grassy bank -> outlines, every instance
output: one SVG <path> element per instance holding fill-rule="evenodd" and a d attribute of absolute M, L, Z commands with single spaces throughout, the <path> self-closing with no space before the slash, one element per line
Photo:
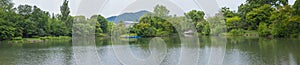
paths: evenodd
<path fill-rule="evenodd" d="M 243 30 L 231 30 L 230 32 L 222 33 L 221 34 L 221 35 L 226 36 L 250 36 L 259 37 L 259 35 L 257 31 L 253 31 Z"/>
<path fill-rule="evenodd" d="M 72 38 L 68 36 L 48 36 L 44 37 L 40 37 L 28 38 L 16 37 L 11 40 L 5 40 L 10 42 L 13 43 L 30 43 L 43 42 L 53 40 L 69 40 Z"/>

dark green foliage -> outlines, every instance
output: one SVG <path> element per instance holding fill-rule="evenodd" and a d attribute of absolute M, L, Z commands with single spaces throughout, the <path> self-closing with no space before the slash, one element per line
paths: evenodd
<path fill-rule="evenodd" d="M 221 12 L 222 12 L 224 17 L 226 18 L 230 18 L 236 16 L 236 13 L 232 11 L 229 11 L 231 10 L 227 7 L 223 7 L 221 8 Z"/>
<path fill-rule="evenodd" d="M 53 35 L 54 36 L 65 36 L 70 33 L 68 30 L 68 28 L 65 24 L 65 22 L 62 22 L 57 19 L 49 19 L 49 27 L 50 29 L 49 34 Z"/>
<path fill-rule="evenodd" d="M 267 4 L 265 5 L 264 5 L 258 8 L 255 8 L 251 11 L 246 14 L 246 19 L 249 24 L 248 23 L 249 27 L 248 29 L 253 30 L 257 30 L 257 28 L 259 24 L 259 23 L 263 22 L 269 24 L 270 24 L 270 20 L 271 12 L 275 10 L 275 9 L 271 7 L 272 6 Z"/>
<path fill-rule="evenodd" d="M 6 11 L 12 11 L 13 5 L 12 1 L 11 3 L 12 0 L 1 0 L 0 3 L 0 9 L 4 9 Z"/>
<path fill-rule="evenodd" d="M 187 12 L 189 13 L 185 13 L 185 16 L 188 18 L 192 19 L 193 22 L 199 22 L 204 20 L 205 13 L 203 11 L 192 10 L 192 11 Z"/>
<path fill-rule="evenodd" d="M 148 36 L 156 36 L 155 31 L 153 27 L 151 27 L 151 25 L 147 23 L 140 23 L 136 25 L 135 25 L 133 30 L 134 30 L 135 33 L 140 36 L 145 36 L 143 37 Z"/>
<path fill-rule="evenodd" d="M 300 16 L 300 0 L 296 0 L 293 6 L 294 9 L 296 10 L 295 13 L 296 14 Z"/>
<path fill-rule="evenodd" d="M 37 31 L 39 36 L 44 36 L 48 35 L 47 32 L 49 32 L 50 29 L 47 27 L 48 23 L 48 18 L 50 18 L 49 15 L 49 13 L 41 10 L 41 9 L 36 6 L 34 6 L 33 9 L 32 15 L 30 19 L 30 20 L 35 22 L 38 28 Z"/>
<path fill-rule="evenodd" d="M 16 35 L 14 33 L 15 29 L 13 26 L 13 23 L 9 22 L 6 21 L 0 18 L 0 40 L 11 39 Z"/>
<path fill-rule="evenodd" d="M 288 0 L 246 0 L 247 3 L 254 4 L 264 5 L 265 4 L 276 5 L 274 6 L 287 5 L 288 4 Z"/>
<path fill-rule="evenodd" d="M 210 24 L 206 21 L 200 21 L 202 22 L 197 22 L 196 26 L 197 32 L 198 32 L 202 33 L 206 31 L 207 30 L 209 29 L 205 29 L 207 25 L 208 25 Z M 207 33 L 205 33 L 203 34 L 207 35 Z M 208 28 L 209 28 L 209 27 L 208 26 Z"/>
<path fill-rule="evenodd" d="M 291 6 L 287 4 L 288 2 L 288 0 L 247 0 L 246 3 L 239 6 L 238 13 L 237 12 L 239 19 L 240 17 L 240 22 L 241 23 L 237 24 L 241 26 L 234 27 L 237 26 L 233 24 L 233 21 L 239 20 L 238 19 L 234 17 L 232 18 L 227 18 L 226 23 L 229 28 L 238 28 L 248 30 L 256 30 L 260 36 L 268 36 L 272 35 L 274 37 L 287 37 L 296 36 L 300 33 L 299 29 L 300 27 L 299 23 L 300 19 L 299 14 L 299 7 L 300 1 L 298 0 L 296 0 L 296 1 L 292 8 Z M 222 9 L 225 10 L 227 9 Z M 245 26 L 244 24 L 245 22 Z"/>
<path fill-rule="evenodd" d="M 241 29 L 233 29 L 228 33 L 232 33 L 231 34 L 236 36 L 243 35 L 245 32 L 245 30 Z"/>
<path fill-rule="evenodd" d="M 58 19 L 63 22 L 64 22 L 65 26 L 67 26 L 67 29 L 65 29 L 69 32 L 72 32 L 71 28 L 72 30 L 73 21 L 73 17 L 69 15 L 71 11 L 70 10 L 69 6 L 67 5 L 69 5 L 69 1 L 68 0 L 64 0 L 63 4 L 62 5 L 61 7 L 60 5 L 60 10 L 61 14 L 58 15 Z M 66 34 L 69 36 L 71 36 L 71 33 Z"/>
<path fill-rule="evenodd" d="M 38 28 L 35 22 L 32 21 L 28 19 L 22 22 L 19 22 L 17 25 L 21 27 L 22 31 L 23 38 L 24 37 L 31 37 L 38 34 L 37 30 Z"/>
<path fill-rule="evenodd" d="M 272 14 L 271 18 L 272 22 L 271 27 L 271 34 L 275 37 L 288 37 L 292 35 L 290 34 L 299 34 L 300 30 L 300 16 L 296 15 L 292 15 L 295 11 L 291 6 L 287 5 L 288 6 L 283 6 L 278 8 L 278 11 L 274 11 Z"/>
<path fill-rule="evenodd" d="M 168 21 L 164 19 L 157 16 L 144 16 L 140 19 L 140 23 L 135 25 L 134 24 L 134 28 L 133 30 L 138 34 L 136 35 L 148 37 L 157 36 L 163 36 L 167 35 L 175 30 L 172 29 L 174 29 L 171 25 L 171 23 L 167 22 Z"/>
<path fill-rule="evenodd" d="M 191 19 L 192 20 L 192 24 L 194 24 L 197 30 L 197 32 L 198 32 L 202 33 L 206 30 L 204 29 L 206 25 L 209 25 L 207 21 L 204 19 L 205 13 L 203 11 L 191 10 L 193 11 L 189 11 L 188 13 L 185 13 L 186 18 Z M 206 32 L 205 35 L 207 34 Z"/>
<path fill-rule="evenodd" d="M 168 35 L 173 32 L 175 32 L 175 28 L 172 26 L 170 22 L 165 19 L 168 18 L 169 11 L 165 6 L 161 5 L 156 5 L 154 8 L 154 12 L 152 15 L 151 13 L 143 15 L 139 20 L 139 23 L 133 26 L 132 31 L 136 33 L 137 35 L 147 37 L 160 36 L 164 36 Z"/>
<path fill-rule="evenodd" d="M 99 22 L 100 26 L 101 30 L 102 28 L 103 33 L 108 33 L 108 22 L 103 16 L 99 15 L 97 17 L 97 21 Z"/>
<path fill-rule="evenodd" d="M 53 16 L 50 18 L 51 17 L 48 12 L 42 10 L 36 6 L 24 5 L 19 5 L 19 6 L 15 8 L 11 7 L 13 6 L 13 3 L 11 3 L 11 0 L 1 0 L 0 3 L 0 30 L 1 28 L 0 35 L 0 40 L 9 40 L 15 37 L 32 37 L 51 36 L 61 36 L 70 35 L 71 29 L 72 28 L 67 26 L 69 25 L 73 25 L 71 23 L 67 22 L 62 22 L 62 20 L 59 20 L 59 17 Z M 69 15 L 70 12 L 65 12 L 65 14 L 63 14 L 68 16 L 64 16 L 63 15 L 64 20 L 65 21 L 71 21 L 72 17 L 70 16 Z M 61 9 L 64 9 L 65 11 L 69 11 L 67 5 L 66 7 L 64 6 L 65 7 Z M 66 5 L 69 3 L 64 3 L 64 5 Z M 67 17 L 67 20 L 65 20 L 65 18 L 64 17 Z"/>
<path fill-rule="evenodd" d="M 70 12 L 70 8 L 68 6 L 69 1 L 65 0 L 64 0 L 63 4 L 60 8 L 61 13 L 60 20 L 65 21 L 67 21 L 69 17 Z"/>
<path fill-rule="evenodd" d="M 256 15 L 254 11 L 253 13 L 254 8 L 255 9 L 261 8 L 260 10 L 265 11 L 267 12 L 263 12 L 259 13 L 256 9 L 256 13 L 259 14 L 257 13 L 264 15 L 266 15 L 261 13 L 268 13 L 273 12 L 266 9 L 266 10 L 261 9 L 264 8 L 266 8 L 266 5 L 270 6 L 268 7 L 272 7 L 276 6 L 275 7 L 283 5 L 287 5 L 288 1 L 289 0 L 246 0 L 246 3 L 245 4 L 241 4 L 238 8 L 238 12 L 237 12 L 239 17 L 241 18 L 241 24 L 244 26 L 243 29 L 249 29 L 256 30 L 259 23 L 260 22 L 253 23 L 253 20 L 252 21 L 246 20 L 247 18 L 248 17 L 248 19 L 251 19 L 254 17 L 251 18 L 251 16 L 250 17 L 246 15 L 253 15 L 255 16 Z M 262 15 L 257 15 L 259 16 L 260 16 Z M 249 12 L 251 12 L 252 10 L 252 13 Z M 262 17 L 261 19 L 263 19 Z M 265 7 L 262 7 L 263 6 Z"/>
<path fill-rule="evenodd" d="M 229 30 L 233 29 L 237 29 L 242 27 L 244 27 L 240 25 L 242 25 L 241 22 L 241 18 L 237 16 L 232 16 L 234 17 L 226 18 L 226 25 L 228 29 Z"/>
<path fill-rule="evenodd" d="M 18 9 L 18 14 L 22 15 L 22 17 L 23 15 L 25 19 L 28 19 L 29 18 L 31 13 L 32 13 L 32 8 L 33 10 L 32 6 L 28 5 L 20 5 L 16 8 Z"/>
<path fill-rule="evenodd" d="M 263 22 L 259 24 L 258 29 L 258 33 L 259 35 L 264 37 L 270 35 L 270 30 L 267 24 Z"/>

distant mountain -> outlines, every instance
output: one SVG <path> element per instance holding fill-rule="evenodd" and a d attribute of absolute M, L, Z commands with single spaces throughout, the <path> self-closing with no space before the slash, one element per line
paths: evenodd
<path fill-rule="evenodd" d="M 109 22 L 110 21 L 117 23 L 121 21 L 138 21 L 138 19 L 142 16 L 147 13 L 151 13 L 149 11 L 143 10 L 142 11 L 131 13 L 124 13 L 120 15 L 116 16 L 113 16 L 106 18 Z"/>

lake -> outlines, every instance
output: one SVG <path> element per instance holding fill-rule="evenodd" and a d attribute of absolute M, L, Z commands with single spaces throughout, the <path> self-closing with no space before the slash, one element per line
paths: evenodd
<path fill-rule="evenodd" d="M 96 38 L 95 44 L 86 44 L 80 45 L 71 43 L 71 40 L 61 41 L 49 41 L 41 43 L 18 43 L 0 42 L 0 65 L 18 65 L 22 64 L 29 65 L 74 65 L 79 64 L 92 65 L 100 63 L 104 65 L 141 64 L 148 64 L 173 65 L 180 64 L 187 65 L 191 64 L 204 65 L 218 64 L 229 65 L 283 65 L 300 65 L 300 39 L 288 38 L 279 38 L 275 39 L 254 37 L 222 37 L 204 36 L 200 36 L 197 41 L 189 39 L 196 39 L 194 38 L 165 37 L 161 38 L 150 38 L 128 39 L 121 39 L 122 42 L 120 44 L 116 44 L 109 38 Z M 195 42 L 200 42 L 196 45 Z M 79 43 L 85 43 L 83 42 L 76 42 Z M 163 43 L 157 43 L 160 41 Z"/>

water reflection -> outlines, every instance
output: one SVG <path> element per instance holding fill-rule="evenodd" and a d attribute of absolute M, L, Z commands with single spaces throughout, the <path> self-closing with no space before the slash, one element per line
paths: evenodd
<path fill-rule="evenodd" d="M 48 41 L 50 42 L 40 43 L 18 43 L 14 44 L 2 43 L 1 41 L 0 48 L 0 52 L 1 50 L 0 57 L 0 64 L 5 65 L 24 65 L 22 64 L 29 65 L 35 65 L 52 64 L 56 65 L 65 64 L 74 64 L 72 56 L 72 50 L 70 44 L 65 44 L 65 40 L 64 42 L 58 41 Z"/>
<path fill-rule="evenodd" d="M 255 38 L 257 37 L 229 37 L 224 39 L 227 39 L 226 47 L 222 47 L 221 52 L 226 51 L 224 54 L 224 58 L 222 64 L 225 65 L 245 65 L 243 64 L 252 65 L 272 65 L 277 64 L 292 65 L 296 65 L 300 64 L 300 54 L 299 50 L 300 48 L 299 39 L 293 39 L 289 38 L 281 39 Z M 74 55 L 73 45 L 68 41 L 51 41 L 43 43 L 16 43 L 0 42 L 0 65 L 17 65 L 21 64 L 36 65 L 42 65 L 46 64 L 55 65 L 76 65 L 76 59 Z M 111 39 L 103 38 L 96 38 L 96 48 L 102 64 L 105 65 L 123 65 L 118 59 L 114 53 L 115 53 L 113 49 Z M 212 52 L 211 50 L 218 47 L 215 43 L 222 43 L 220 42 L 215 42 L 220 40 L 213 37 L 207 37 L 203 36 L 199 38 L 200 45 L 195 46 L 188 46 L 185 48 L 192 49 L 197 49 L 199 54 L 197 64 L 200 65 L 205 65 L 209 64 L 210 57 Z M 176 65 L 180 60 L 181 53 L 182 47 L 181 41 L 176 37 L 172 37 L 168 38 L 162 38 L 165 42 L 167 50 L 165 56 L 160 65 Z M 135 56 L 139 58 L 146 58 L 150 56 L 151 52 L 148 44 L 152 38 L 142 38 L 140 39 L 130 39 L 128 44 L 119 44 L 120 48 L 125 46 L 130 48 L 132 53 Z M 87 48 L 90 46 L 80 46 L 79 47 Z M 160 51 L 157 49 L 151 49 L 154 51 Z M 86 50 L 81 52 L 87 52 Z"/>

